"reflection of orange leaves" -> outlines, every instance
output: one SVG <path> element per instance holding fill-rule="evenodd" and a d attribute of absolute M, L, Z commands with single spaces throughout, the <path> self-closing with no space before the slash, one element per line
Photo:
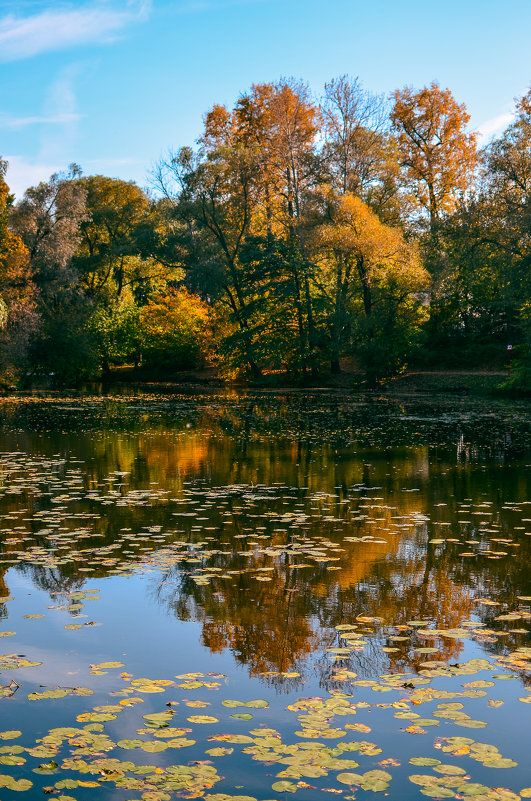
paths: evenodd
<path fill-rule="evenodd" d="M 191 472 L 198 472 L 208 461 L 209 451 L 208 442 L 205 437 L 186 434 L 179 436 L 178 441 L 169 441 L 166 434 L 142 436 L 140 440 L 142 455 L 148 467 L 151 481 L 158 480 L 161 486 L 172 480 L 177 482 Z"/>
<path fill-rule="evenodd" d="M 284 583 L 276 573 L 273 581 L 260 585 L 260 600 L 252 607 L 241 607 L 239 586 L 225 585 L 223 591 L 227 605 L 231 610 L 231 620 L 206 619 L 203 624 L 202 641 L 214 653 L 230 647 L 249 666 L 252 673 L 298 677 L 298 673 L 291 671 L 298 659 L 314 651 L 319 641 L 319 636 L 305 619 L 303 601 L 297 596 L 284 593 Z M 207 614 L 219 614 L 218 606 L 206 610 Z M 223 611 L 226 615 L 226 606 Z"/>

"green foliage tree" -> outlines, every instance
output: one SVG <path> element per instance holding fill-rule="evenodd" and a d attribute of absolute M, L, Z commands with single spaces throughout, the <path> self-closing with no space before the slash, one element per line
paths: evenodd
<path fill-rule="evenodd" d="M 30 351 L 31 367 L 38 372 L 52 373 L 58 380 L 71 381 L 78 377 L 88 377 L 98 369 L 92 340 L 86 327 L 94 305 L 79 283 L 79 274 L 72 261 L 81 243 L 81 225 L 88 220 L 86 205 L 86 191 L 80 182 L 80 170 L 75 164 L 64 174 L 53 174 L 49 180 L 27 190 L 11 212 L 10 223 L 27 248 L 30 272 L 36 288 L 36 305 L 40 320 L 38 336 L 33 338 Z"/>
<path fill-rule="evenodd" d="M 122 293 L 120 298 L 113 304 L 97 306 L 91 317 L 89 327 L 93 337 L 104 376 L 109 374 L 111 366 L 118 366 L 130 363 L 139 364 L 141 352 L 141 334 L 140 327 L 141 309 L 135 302 L 131 291 Z"/>
<path fill-rule="evenodd" d="M 89 296 L 95 298 L 97 302 L 120 297 L 125 287 L 137 283 L 150 276 L 153 266 L 149 259 L 144 266 L 145 274 L 138 272 L 132 275 L 129 268 L 131 257 L 137 257 L 140 249 L 135 237 L 150 214 L 150 204 L 144 192 L 133 182 L 96 175 L 79 179 L 80 190 L 85 193 L 87 214 L 80 227 L 80 242 L 74 260 L 74 266 L 78 270 L 80 282 Z M 134 267 L 138 271 L 138 259 L 133 259 Z"/>

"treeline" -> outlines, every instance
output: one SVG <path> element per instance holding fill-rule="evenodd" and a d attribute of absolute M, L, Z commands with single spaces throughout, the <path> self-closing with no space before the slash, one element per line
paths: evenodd
<path fill-rule="evenodd" d="M 344 76 L 326 84 L 322 98 L 314 98 L 305 84 L 292 80 L 255 85 L 230 109 L 216 105 L 205 115 L 203 132 L 196 146 L 168 153 L 153 172 L 153 193 L 147 194 L 134 183 L 101 176 L 83 176 L 77 166 L 29 190 L 15 204 L 4 179 L 8 165 L 0 160 L 0 370 L 4 383 L 22 383 L 27 375 L 52 373 L 61 383 L 99 376 L 118 366 L 133 365 L 148 374 L 161 375 L 214 363 L 224 375 L 244 374 L 256 378 L 275 371 L 304 377 L 340 371 L 345 359 L 372 383 L 401 371 L 408 363 L 427 368 L 504 366 L 509 343 L 516 354 L 512 382 L 531 389 L 531 90 L 517 102 L 513 121 L 500 137 L 479 150 L 475 134 L 466 131 L 470 116 L 448 91 L 435 83 L 418 91 L 406 87 L 388 98 L 366 91 L 358 80 Z"/>

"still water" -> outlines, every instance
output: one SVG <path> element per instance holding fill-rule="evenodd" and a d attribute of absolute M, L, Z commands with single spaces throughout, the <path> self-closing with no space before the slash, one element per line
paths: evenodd
<path fill-rule="evenodd" d="M 377 398 L 368 400 L 328 393 L 228 393 L 216 395 L 110 395 L 106 397 L 17 397 L 0 401 L 0 799 L 34 798 L 166 801 L 173 798 L 228 799 L 366 799 L 377 793 L 391 799 L 451 798 L 502 801 L 531 797 L 531 491 L 531 405 L 464 399 Z"/>

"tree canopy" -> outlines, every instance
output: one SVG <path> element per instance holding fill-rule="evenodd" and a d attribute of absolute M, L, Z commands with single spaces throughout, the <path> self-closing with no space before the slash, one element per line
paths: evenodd
<path fill-rule="evenodd" d="M 184 145 L 162 158 L 153 173 L 153 194 L 148 194 L 133 182 L 100 175 L 84 176 L 76 165 L 29 189 L 15 204 L 5 181 L 7 164 L 0 162 L 0 325 L 1 367 L 6 381 L 20 381 L 25 373 L 53 373 L 59 380 L 72 381 L 126 367 L 161 373 L 214 363 L 224 376 L 246 375 L 256 379 L 268 373 L 286 373 L 304 380 L 328 371 L 339 373 L 345 363 L 373 383 L 398 372 L 407 366 L 491 363 L 505 365 L 507 344 L 514 344 L 518 358 L 515 376 L 531 374 L 529 322 L 531 245 L 531 91 L 517 101 L 514 120 L 499 137 L 479 151 L 466 107 L 435 82 L 420 89 L 401 88 L 388 98 L 366 91 L 359 78 L 343 75 L 326 83 L 321 97 L 314 96 L 306 83 L 291 78 L 253 85 L 230 108 L 216 103 L 207 113 L 196 148 Z"/>

